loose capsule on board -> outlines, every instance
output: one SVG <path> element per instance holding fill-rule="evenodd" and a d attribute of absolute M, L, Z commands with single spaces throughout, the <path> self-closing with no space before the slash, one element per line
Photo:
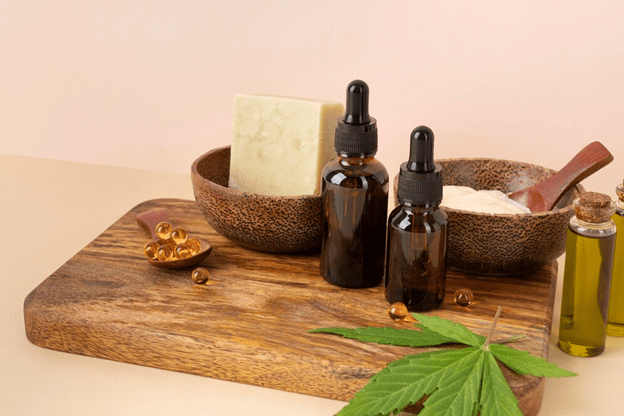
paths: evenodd
<path fill-rule="evenodd" d="M 464 307 L 470 306 L 474 300 L 474 296 L 472 292 L 468 289 L 464 288 L 457 290 L 454 295 L 454 300 L 457 305 Z"/>
<path fill-rule="evenodd" d="M 210 278 L 210 274 L 208 270 L 206 268 L 200 267 L 193 270 L 191 276 L 192 279 L 195 283 L 200 284 L 206 283 Z"/>

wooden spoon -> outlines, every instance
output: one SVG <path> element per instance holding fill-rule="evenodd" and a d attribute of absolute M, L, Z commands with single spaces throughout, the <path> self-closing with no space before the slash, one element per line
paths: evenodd
<path fill-rule="evenodd" d="M 188 267 L 195 265 L 205 259 L 212 252 L 212 246 L 207 242 L 201 239 L 197 239 L 201 242 L 201 248 L 199 252 L 186 259 L 180 259 L 165 261 L 161 261 L 157 259 L 148 259 L 149 263 L 157 267 L 173 269 Z M 161 222 L 168 222 L 168 217 L 166 211 L 161 209 L 162 210 L 154 210 L 143 212 L 137 215 L 137 221 L 140 226 L 149 230 L 152 240 L 156 241 L 160 238 L 156 235 L 155 228 L 156 225 Z"/>
<path fill-rule="evenodd" d="M 591 143 L 581 150 L 573 159 L 554 175 L 530 187 L 508 194 L 509 198 L 529 208 L 531 212 L 541 212 L 551 210 L 563 195 L 570 189 L 581 181 L 608 164 L 613 160 L 613 156 L 600 142 L 596 141 Z"/>

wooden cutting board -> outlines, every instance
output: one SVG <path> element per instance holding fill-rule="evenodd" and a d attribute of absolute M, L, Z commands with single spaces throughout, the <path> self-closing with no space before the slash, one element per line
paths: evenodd
<path fill-rule="evenodd" d="M 144 202 L 127 213 L 32 291 L 25 300 L 24 313 L 27 338 L 35 345 L 56 350 L 206 376 L 214 378 L 346 401 L 390 361 L 420 350 L 358 342 L 327 334 L 308 334 L 308 330 L 320 327 L 392 326 L 406 328 L 411 324 L 393 322 L 388 316 L 382 287 L 356 290 L 331 286 L 318 275 L 318 253 L 288 255 L 261 253 L 242 248 L 216 233 L 206 222 L 193 201 L 162 199 Z M 469 276 L 450 271 L 447 277 L 446 296 L 442 307 L 429 313 L 460 322 L 482 335 L 487 335 L 497 307 L 503 308 L 493 341 L 520 334 L 527 337 L 511 345 L 547 358 L 558 265 L 554 262 L 533 273 L 517 277 L 493 277 Z M 150 237 L 136 222 L 137 213 L 156 208 L 166 208 L 172 224 L 184 226 L 192 234 L 213 244 L 213 253 L 200 264 L 210 270 L 212 280 L 206 285 L 197 285 L 190 279 L 192 269 L 174 270 L 158 269 L 147 262 L 141 250 Z M 529 376 L 519 376 L 504 368 L 505 373 L 525 415 L 536 415 L 541 404 L 544 380 Z M 475 296 L 475 303 L 465 309 L 453 302 L 455 289 L 470 288 Z"/>

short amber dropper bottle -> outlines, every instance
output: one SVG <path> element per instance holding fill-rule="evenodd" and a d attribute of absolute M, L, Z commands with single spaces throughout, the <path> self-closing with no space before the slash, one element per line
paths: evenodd
<path fill-rule="evenodd" d="M 434 134 L 428 127 L 420 126 L 413 130 L 411 136 L 409 161 L 401 165 L 399 174 L 397 195 L 400 205 L 393 210 L 389 217 L 388 228 L 385 285 L 385 297 L 389 303 L 400 302 L 404 303 L 410 311 L 424 311 L 436 308 L 443 302 L 446 280 L 446 261 L 448 230 L 447 214 L 439 208 L 442 198 L 442 186 L 441 167 L 435 164 L 433 157 L 433 148 Z"/>
<path fill-rule="evenodd" d="M 386 169 L 375 157 L 378 142 L 376 120 L 368 113 L 369 90 L 367 84 L 360 80 L 355 80 L 347 86 L 346 109 L 344 117 L 338 119 L 336 128 L 334 145 L 337 157 L 326 165 L 323 171 L 321 183 L 322 217 L 322 242 L 320 258 L 320 274 L 328 282 L 338 286 L 352 288 L 364 288 L 379 285 L 383 280 L 389 177 Z"/>

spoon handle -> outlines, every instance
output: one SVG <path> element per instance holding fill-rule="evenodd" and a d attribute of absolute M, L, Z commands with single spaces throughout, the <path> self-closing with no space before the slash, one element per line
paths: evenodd
<path fill-rule="evenodd" d="M 549 211 L 556 204 L 562 195 L 574 186 L 586 178 L 611 162 L 615 158 L 600 142 L 596 141 L 591 143 L 581 150 L 575 157 L 553 176 L 535 187 L 543 196 L 546 207 Z"/>
<path fill-rule="evenodd" d="M 137 220 L 138 224 L 149 231 L 153 240 L 158 240 L 155 230 L 156 225 L 161 222 L 168 222 L 168 215 L 164 209 L 154 209 L 137 214 Z"/>

